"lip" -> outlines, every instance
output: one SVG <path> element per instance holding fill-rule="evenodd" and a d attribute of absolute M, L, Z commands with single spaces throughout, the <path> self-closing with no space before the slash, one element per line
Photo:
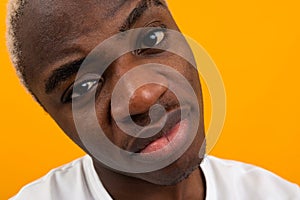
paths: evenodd
<path fill-rule="evenodd" d="M 135 139 L 130 143 L 129 144 L 127 149 L 129 152 L 136 153 L 140 153 L 144 150 L 152 143 L 158 140 L 163 137 L 167 134 L 176 126 L 182 121 L 187 118 L 190 112 L 190 106 L 185 105 L 167 112 L 159 121 L 154 124 L 150 126 L 148 126 L 142 129 Z M 152 131 L 152 132 L 157 130 L 158 128 L 162 130 L 158 132 L 158 133 L 150 137 L 146 138 L 142 138 L 138 137 L 146 134 Z M 161 124 L 165 119 L 165 123 L 162 129 L 160 127 L 163 125 Z"/>
<path fill-rule="evenodd" d="M 186 133 L 186 127 L 188 127 L 188 121 L 184 119 L 176 124 L 168 133 L 154 141 L 145 147 L 140 153 L 145 154 L 147 154 L 157 152 L 160 150 L 165 149 L 165 147 L 172 144 L 172 147 L 174 147 L 174 138 L 177 137 L 179 136 L 177 135 L 182 135 L 182 133 Z M 180 128 L 184 127 L 183 128 L 183 129 Z"/>

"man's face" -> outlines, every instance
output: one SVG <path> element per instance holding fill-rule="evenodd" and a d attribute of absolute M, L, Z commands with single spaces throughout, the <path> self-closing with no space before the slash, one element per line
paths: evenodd
<path fill-rule="evenodd" d="M 176 126 L 181 123 L 178 117 L 182 111 L 176 95 L 166 87 L 159 84 L 146 84 L 132 92 L 137 79 L 142 80 L 150 76 L 158 82 L 185 90 L 176 80 L 172 80 L 172 76 L 154 71 L 141 70 L 138 75 L 127 80 L 120 91 L 125 94 L 134 94 L 130 97 L 129 106 L 130 116 L 124 116 L 123 106 L 111 108 L 112 94 L 117 83 L 126 73 L 138 66 L 149 63 L 157 63 L 171 67 L 185 77 L 196 93 L 200 115 L 198 132 L 192 144 L 180 158 L 170 165 L 162 169 L 153 172 L 138 174 L 118 173 L 145 180 L 152 183 L 164 185 L 174 184 L 182 180 L 198 166 L 201 160 L 198 155 L 201 146 L 204 139 L 204 131 L 202 109 L 202 97 L 198 74 L 195 68 L 181 57 L 167 51 L 150 49 L 168 40 L 163 29 L 170 29 L 179 31 L 177 26 L 167 8 L 165 2 L 157 0 L 131 0 L 73 1 L 65 0 L 63 1 L 31 1 L 25 10 L 19 33 L 22 43 L 21 47 L 24 55 L 25 72 L 29 87 L 47 111 L 71 139 L 88 153 L 91 153 L 81 140 L 75 126 L 72 111 L 72 101 L 80 99 L 89 99 L 89 95 L 94 90 L 95 98 L 95 108 L 98 122 L 107 137 L 119 148 L 135 152 L 151 152 L 161 147 L 155 143 L 159 138 L 155 136 L 148 143 L 143 140 L 139 140 L 125 133 L 117 124 L 116 120 L 112 115 L 112 110 L 116 110 L 122 118 L 131 117 L 134 122 L 141 126 L 147 126 L 150 120 L 149 115 L 149 110 L 155 103 L 163 106 L 167 113 L 176 113 L 166 122 L 167 126 L 166 133 L 172 132 Z M 150 48 L 127 53 L 115 60 L 99 78 L 97 72 L 89 73 L 90 78 L 75 83 L 81 87 L 78 93 L 73 93 L 74 82 L 79 68 L 82 62 L 95 47 L 106 39 L 123 31 L 143 27 L 152 27 L 156 30 L 144 34 L 143 45 Z M 81 107 L 82 118 L 87 134 L 96 129 L 96 125 L 88 122 L 89 110 Z M 103 165 L 95 158 L 93 163 L 98 166 Z M 99 85 L 94 80 L 100 80 Z M 187 124 L 194 124 L 191 120 Z M 189 135 L 188 130 L 184 134 Z"/>

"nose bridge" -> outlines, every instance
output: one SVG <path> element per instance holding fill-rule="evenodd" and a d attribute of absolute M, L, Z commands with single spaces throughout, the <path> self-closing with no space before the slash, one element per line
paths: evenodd
<path fill-rule="evenodd" d="M 147 112 L 159 99 L 168 89 L 168 83 L 167 78 L 158 71 L 151 68 L 151 64 L 130 66 L 130 63 L 126 62 L 122 62 L 122 59 L 119 59 L 114 65 L 115 73 L 119 82 L 117 91 L 119 92 L 118 96 L 122 98 L 117 99 L 121 103 L 115 104 L 112 108 L 114 115 L 121 120 L 129 116 L 127 114 L 133 115 L 142 114 Z M 129 107 L 129 113 L 127 112 Z"/>

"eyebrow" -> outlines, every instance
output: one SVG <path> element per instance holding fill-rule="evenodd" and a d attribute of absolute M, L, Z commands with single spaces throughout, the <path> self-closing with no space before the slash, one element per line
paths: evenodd
<path fill-rule="evenodd" d="M 148 10 L 149 6 L 149 5 L 160 6 L 164 8 L 167 8 L 165 4 L 164 4 L 159 0 L 141 0 L 137 6 L 132 11 L 127 18 L 123 24 L 120 28 L 119 30 L 120 32 L 124 32 L 130 29 L 141 17 L 145 12 L 146 11 Z"/>
<path fill-rule="evenodd" d="M 46 94 L 48 94 L 54 91 L 56 87 L 57 87 L 63 82 L 69 79 L 69 77 L 73 76 L 74 75 L 78 72 L 80 67 L 84 60 L 85 59 L 80 59 L 64 65 L 57 69 L 52 72 L 50 76 L 47 80 L 45 86 L 45 90 Z"/>
<path fill-rule="evenodd" d="M 77 60 L 76 60 L 62 66 L 52 72 L 50 76 L 45 82 L 45 90 L 46 94 L 50 94 L 52 92 L 63 82 L 67 80 L 72 76 L 78 73 L 80 67 L 83 62 L 84 62 L 85 58 Z M 132 11 L 119 29 L 120 32 L 124 32 L 130 29 L 143 15 L 148 9 L 149 5 L 160 6 L 166 8 L 168 7 L 159 0 L 141 0 L 138 4 Z"/>

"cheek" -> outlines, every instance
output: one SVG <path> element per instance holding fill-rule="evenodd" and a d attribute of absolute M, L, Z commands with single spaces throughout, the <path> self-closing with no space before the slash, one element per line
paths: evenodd
<path fill-rule="evenodd" d="M 105 135 L 110 139 L 111 139 L 113 135 L 111 131 L 111 127 L 108 113 L 107 108 L 103 106 L 103 103 L 100 107 L 99 104 L 95 104 L 96 108 L 95 110 L 90 109 L 89 107 L 85 107 L 81 109 L 76 111 L 76 122 L 74 119 L 73 114 L 70 110 L 58 113 L 52 116 L 58 124 L 68 137 L 84 150 L 88 153 L 86 145 L 89 143 L 84 144 L 84 140 L 89 142 L 89 138 L 94 137 L 91 135 L 99 134 L 100 130 L 98 129 L 101 128 Z M 97 118 L 92 119 L 94 115 L 93 111 L 96 111 Z"/>
<path fill-rule="evenodd" d="M 113 120 L 111 113 L 111 88 L 107 87 L 105 88 L 103 88 L 99 95 L 96 99 L 95 106 L 95 110 L 96 112 L 98 125 L 96 126 L 100 126 L 106 136 L 112 141 L 114 140 L 114 135 L 112 130 L 112 126 Z M 94 123 L 90 125 L 93 127 L 95 127 Z M 109 83 L 106 85 L 110 85 Z M 86 128 L 90 128 L 92 127 L 88 127 Z"/>
<path fill-rule="evenodd" d="M 59 110 L 62 112 L 51 114 L 51 110 L 50 113 L 51 117 L 54 119 L 59 126 L 69 138 L 82 148 L 85 149 L 83 145 L 76 129 L 76 127 L 73 119 L 73 115 L 71 111 L 70 111 L 71 109 L 66 110 Z"/>
<path fill-rule="evenodd" d="M 200 83 L 200 81 L 198 71 L 194 66 L 189 63 L 185 61 L 183 61 L 181 62 L 183 66 L 184 66 L 182 70 L 183 70 L 183 74 L 187 79 L 190 83 L 193 88 L 195 89 L 199 89 Z"/>
<path fill-rule="evenodd" d="M 194 90 L 196 95 L 197 95 L 200 106 L 202 103 L 202 91 L 201 86 L 200 79 L 198 71 L 198 69 L 196 68 L 191 64 L 184 60 L 180 59 L 179 64 L 180 62 L 180 66 L 179 71 L 187 80 L 190 84 Z"/>
<path fill-rule="evenodd" d="M 201 88 L 199 74 L 197 68 L 195 67 L 184 59 L 180 57 L 176 56 L 175 56 L 171 59 L 168 60 L 170 61 L 166 64 L 169 66 L 173 68 L 183 75 L 190 84 L 197 94 L 200 92 L 201 92 Z"/>

